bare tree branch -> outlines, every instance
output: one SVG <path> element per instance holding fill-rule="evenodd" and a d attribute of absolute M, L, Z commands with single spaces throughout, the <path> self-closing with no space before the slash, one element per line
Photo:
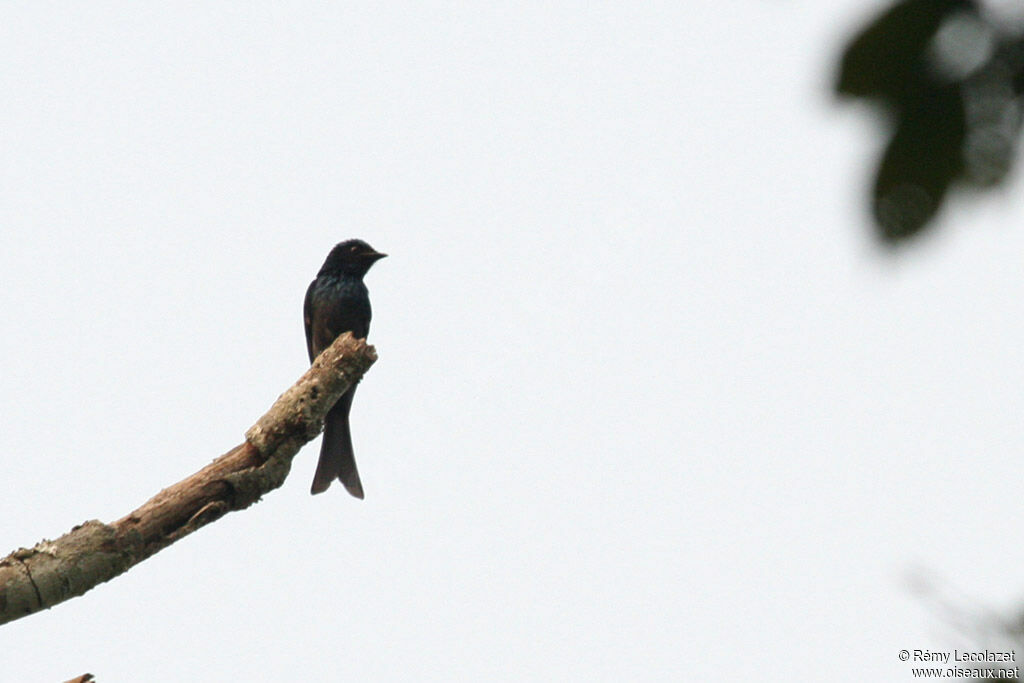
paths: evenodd
<path fill-rule="evenodd" d="M 78 526 L 54 541 L 44 540 L 30 549 L 21 548 L 0 561 L 0 625 L 81 595 L 98 584 L 111 579 L 183 537 L 232 511 L 244 509 L 284 483 L 295 453 L 322 430 L 324 416 L 337 400 L 376 361 L 376 349 L 346 332 L 324 351 L 297 383 L 280 396 L 267 413 L 248 430 L 245 441 L 189 477 L 161 491 L 135 511 L 109 525 L 92 519 Z"/>

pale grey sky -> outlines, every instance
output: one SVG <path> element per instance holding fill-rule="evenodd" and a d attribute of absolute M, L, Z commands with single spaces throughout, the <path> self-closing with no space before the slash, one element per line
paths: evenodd
<path fill-rule="evenodd" d="M 955 200 L 933 236 L 893 257 L 874 248 L 863 207 L 864 184 L 880 141 L 868 111 L 832 101 L 827 91 L 838 44 L 879 3 L 743 1 L 732 3 L 393 3 L 385 5 L 56 3 L 6 6 L 0 29 L 0 223 L 3 227 L 0 357 L 0 443 L 6 483 L 0 506 L 0 552 L 61 534 L 85 519 L 113 520 L 229 448 L 307 365 L 300 309 L 305 288 L 334 242 L 358 236 L 391 255 L 367 276 L 375 313 L 371 336 L 381 357 L 360 387 L 351 422 L 367 500 L 359 503 L 340 490 L 308 496 L 318 443 L 300 453 L 286 486 L 247 512 L 231 515 L 81 598 L 0 628 L 3 680 L 61 681 L 89 670 L 103 683 L 154 680 L 808 680 L 911 680 L 899 649 L 968 647 L 939 635 L 935 618 L 907 589 L 907 575 L 923 567 L 983 604 L 1010 609 L 1024 594 L 1015 483 L 1020 479 L 1024 210 L 1019 182 L 998 196 Z"/>

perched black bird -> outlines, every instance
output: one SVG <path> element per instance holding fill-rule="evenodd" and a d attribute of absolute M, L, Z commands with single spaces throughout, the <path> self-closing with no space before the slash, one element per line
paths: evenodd
<path fill-rule="evenodd" d="M 367 338 L 371 317 L 371 306 L 363 277 L 375 261 L 387 256 L 376 251 L 362 240 L 354 239 L 339 243 L 332 249 L 317 276 L 307 290 L 304 303 L 304 323 L 310 363 L 340 335 L 351 331 L 356 338 Z M 362 499 L 364 495 L 354 458 L 349 423 L 349 414 L 356 386 L 352 386 L 327 414 L 320 456 L 311 489 L 313 495 L 327 490 L 334 478 L 338 477 L 352 496 Z"/>

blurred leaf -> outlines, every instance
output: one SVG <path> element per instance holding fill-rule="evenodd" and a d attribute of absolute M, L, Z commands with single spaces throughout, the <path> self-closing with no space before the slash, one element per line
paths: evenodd
<path fill-rule="evenodd" d="M 873 213 L 880 237 L 889 244 L 920 233 L 940 210 L 951 186 L 958 183 L 984 188 L 1004 182 L 1016 157 L 1021 120 L 1021 93 L 1024 89 L 1024 38 L 992 23 L 982 14 L 974 0 L 903 0 L 876 18 L 853 38 L 844 51 L 835 88 L 838 94 L 884 103 L 893 113 L 885 134 L 888 140 L 876 171 L 872 201 Z"/>
<path fill-rule="evenodd" d="M 927 67 L 928 47 L 943 21 L 955 12 L 962 11 L 977 14 L 977 4 L 970 0 L 907 0 L 895 5 L 854 38 L 844 51 L 836 90 L 840 94 L 902 102 L 928 78 Z"/>
<path fill-rule="evenodd" d="M 962 172 L 962 150 L 965 131 L 962 101 L 958 87 L 929 90 L 905 109 L 879 165 L 874 190 L 874 215 L 883 238 L 892 241 L 916 233 L 932 218 L 942 203 L 952 179 Z"/>

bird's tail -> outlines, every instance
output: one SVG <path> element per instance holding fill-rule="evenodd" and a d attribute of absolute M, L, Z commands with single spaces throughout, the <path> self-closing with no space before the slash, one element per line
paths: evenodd
<path fill-rule="evenodd" d="M 313 495 L 327 490 L 335 477 L 341 480 L 348 492 L 356 498 L 363 499 L 363 490 L 355 462 L 349 425 L 349 413 L 355 389 L 355 386 L 341 397 L 325 418 L 325 427 L 320 456 L 311 489 Z"/>

